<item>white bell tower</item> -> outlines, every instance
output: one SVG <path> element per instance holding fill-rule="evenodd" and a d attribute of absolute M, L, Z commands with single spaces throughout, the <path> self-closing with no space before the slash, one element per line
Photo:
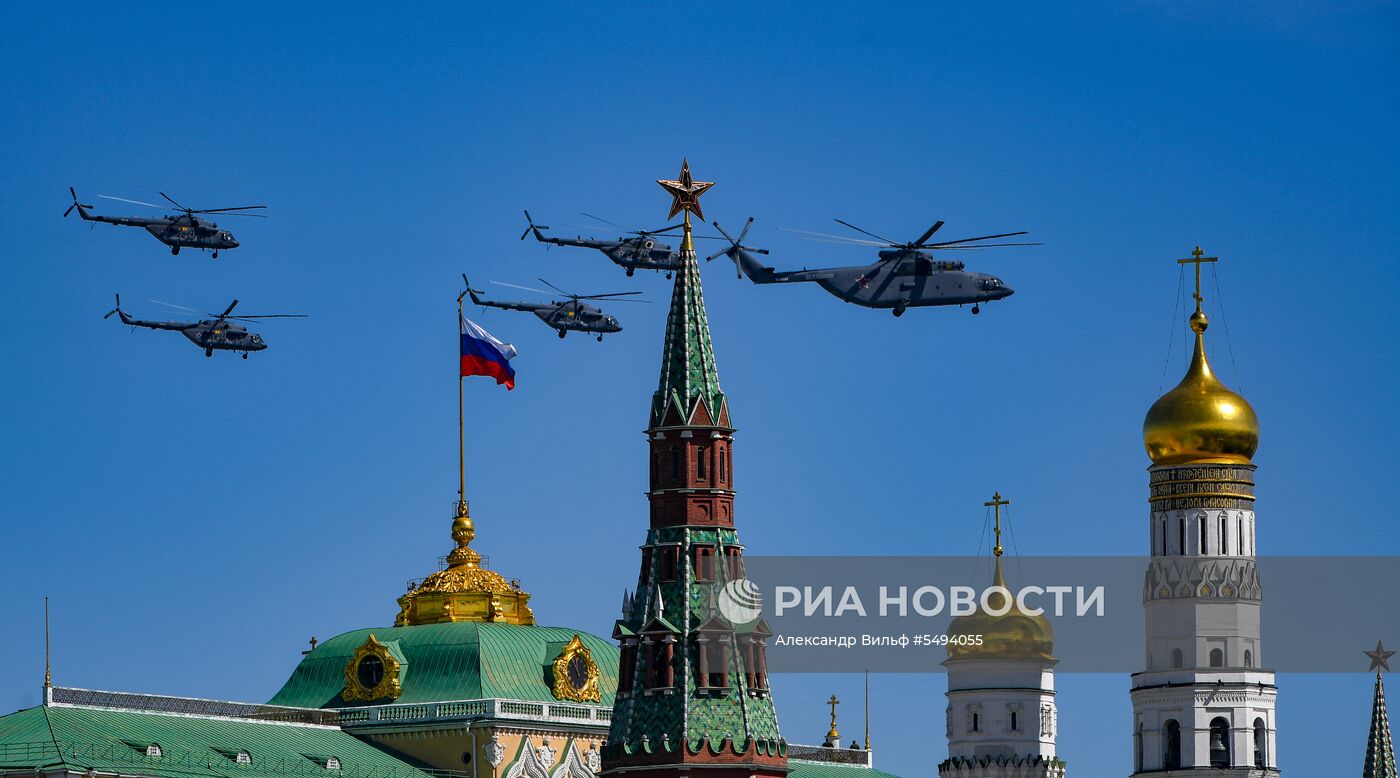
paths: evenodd
<path fill-rule="evenodd" d="M 1200 265 L 1217 261 L 1197 248 L 1191 258 L 1178 261 L 1196 265 L 1196 309 L 1189 322 L 1196 339 L 1191 364 L 1181 383 L 1154 403 L 1144 422 L 1144 440 L 1150 459 L 1149 529 L 1151 560 L 1145 577 L 1146 668 L 1132 679 L 1134 776 L 1211 778 L 1276 776 L 1275 713 L 1277 692 L 1272 671 L 1263 668 L 1265 659 L 1260 637 L 1261 583 L 1257 569 L 1253 455 L 1258 445 L 1258 420 L 1247 402 L 1216 379 L 1207 360 L 1204 339 L 1209 320 L 1201 310 Z"/>

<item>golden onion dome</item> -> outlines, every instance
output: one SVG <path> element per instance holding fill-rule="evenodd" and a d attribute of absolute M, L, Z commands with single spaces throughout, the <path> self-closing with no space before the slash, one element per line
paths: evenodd
<path fill-rule="evenodd" d="M 1055 661 L 1053 655 L 1054 632 L 1050 622 L 1043 614 L 1031 614 L 1020 608 L 1013 598 L 1007 598 L 998 591 L 987 596 L 987 603 L 992 610 L 1000 611 L 1009 604 L 1011 608 L 1001 615 L 993 615 L 980 607 L 971 614 L 955 617 L 949 625 L 947 650 L 948 660 L 967 659 L 1009 659 Z M 993 584 L 1011 592 L 1004 578 L 998 544 Z"/>
<path fill-rule="evenodd" d="M 1199 309 L 1190 317 L 1190 325 L 1195 335 L 1195 348 L 1189 369 L 1180 383 L 1156 401 L 1146 415 L 1143 432 L 1144 442 L 1148 454 L 1155 465 L 1171 465 L 1191 463 L 1248 463 L 1257 449 L 1260 427 L 1254 411 L 1244 398 L 1227 388 L 1215 377 L 1207 360 L 1203 335 L 1208 326 L 1207 316 Z"/>

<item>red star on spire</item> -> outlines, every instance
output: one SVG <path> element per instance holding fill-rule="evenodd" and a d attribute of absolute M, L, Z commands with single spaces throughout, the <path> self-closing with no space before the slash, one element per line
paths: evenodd
<path fill-rule="evenodd" d="M 688 165 L 688 160 L 683 160 L 683 166 L 678 180 L 658 180 L 657 182 L 674 198 L 667 219 L 672 218 L 683 211 L 692 212 L 703 221 L 704 217 L 698 199 L 703 193 L 713 186 L 715 182 L 693 181 Z"/>

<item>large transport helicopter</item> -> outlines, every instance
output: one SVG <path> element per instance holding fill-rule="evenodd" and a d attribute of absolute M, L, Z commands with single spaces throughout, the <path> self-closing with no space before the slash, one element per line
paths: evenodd
<path fill-rule="evenodd" d="M 557 293 L 564 296 L 566 300 L 540 303 L 492 300 L 485 298 L 482 291 L 472 288 L 464 273 L 463 278 L 472 302 L 480 306 L 534 313 L 542 322 L 557 332 L 559 338 L 564 338 L 569 331 L 592 333 L 600 343 L 605 335 L 619 332 L 623 329 L 615 317 L 604 313 L 600 308 L 583 301 L 592 300 L 607 300 L 615 302 L 649 302 L 642 300 L 625 300 L 621 298 L 642 293 L 637 291 L 594 295 L 577 295 L 566 292 L 544 279 L 538 279 L 555 291 L 550 291 L 500 282 L 491 282 L 501 285 L 547 295 Z"/>
<path fill-rule="evenodd" d="M 1005 299 L 1015 291 L 996 276 L 966 270 L 963 261 L 933 259 L 932 251 L 973 250 L 995 247 L 1041 245 L 1037 243 L 981 243 L 988 240 L 1024 235 L 1025 231 L 1013 232 L 932 243 L 928 240 L 944 225 L 943 221 L 936 222 L 917 239 L 907 243 L 894 242 L 838 219 L 839 223 L 878 240 L 867 240 L 793 230 L 823 241 L 880 247 L 877 260 L 870 265 L 817 269 L 779 271 L 761 262 L 755 255 L 769 252 L 747 246 L 742 243 L 754 221 L 751 216 L 736 239 L 715 222 L 715 226 L 730 243 L 729 247 L 705 258 L 708 262 L 724 254 L 734 262 L 741 278 L 746 276 L 755 284 L 812 282 L 844 301 L 865 307 L 891 310 L 895 317 L 901 316 L 908 308 L 972 304 L 972 314 L 980 314 L 980 304 Z"/>
<path fill-rule="evenodd" d="M 258 334 L 249 332 L 241 322 L 250 322 L 271 318 L 306 318 L 306 315 L 292 314 L 248 315 L 234 316 L 230 314 L 239 302 L 236 298 L 221 314 L 204 314 L 212 318 L 194 322 L 148 321 L 133 318 L 122 309 L 119 293 L 116 297 L 116 307 L 105 315 L 104 320 L 117 313 L 123 323 L 134 327 L 181 332 L 191 342 L 205 351 L 206 357 L 212 357 L 214 351 L 219 350 L 242 352 L 242 358 L 247 359 L 249 352 L 266 350 L 267 345 Z M 197 313 L 191 309 L 170 305 L 170 307 Z"/>
<path fill-rule="evenodd" d="M 193 209 L 182 206 L 164 193 L 159 193 L 180 213 L 156 217 L 122 216 L 106 216 L 89 213 L 93 205 L 80 203 L 74 189 L 70 187 L 73 202 L 64 213 L 65 218 L 76 209 L 83 220 L 88 221 L 143 228 L 158 240 L 170 247 L 172 255 L 179 255 L 181 248 L 212 250 L 212 259 L 218 259 L 219 251 L 237 248 L 239 243 L 229 231 L 220 229 L 216 223 L 200 218 L 197 214 L 214 214 L 266 218 L 263 214 L 242 213 L 246 211 L 267 208 L 263 205 L 208 209 Z M 168 206 L 100 195 L 101 198 L 161 209 Z"/>
<path fill-rule="evenodd" d="M 671 279 L 672 273 L 680 267 L 679 252 L 666 243 L 658 242 L 657 236 L 673 236 L 674 231 L 682 229 L 683 224 L 679 223 L 655 230 L 630 230 L 599 217 L 587 213 L 581 214 L 618 230 L 629 237 L 621 237 L 615 240 L 600 240 L 589 237 L 562 238 L 544 234 L 551 227 L 535 224 L 528 211 L 524 211 L 528 225 L 521 237 L 522 241 L 532 233 L 538 242 L 552 245 L 587 248 L 598 250 L 619 266 L 625 268 L 627 277 L 633 276 L 637 269 L 664 272 L 667 279 Z M 692 236 L 693 238 L 714 240 L 719 239 L 711 236 Z"/>

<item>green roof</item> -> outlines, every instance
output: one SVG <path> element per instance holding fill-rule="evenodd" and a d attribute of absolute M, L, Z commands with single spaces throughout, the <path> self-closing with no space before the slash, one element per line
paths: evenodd
<path fill-rule="evenodd" d="M 672 299 L 663 342 L 663 356 L 658 388 L 654 396 L 652 424 L 661 426 L 669 403 L 678 403 L 682 424 L 688 421 L 696 400 L 703 400 L 712 417 L 719 415 L 723 400 L 702 290 L 698 264 L 694 251 L 683 248 L 675 275 Z M 713 423 L 718 424 L 718 418 L 712 418 Z"/>
<path fill-rule="evenodd" d="M 550 665 L 563 646 L 577 633 L 599 667 L 601 705 L 612 706 L 617 683 L 618 649 L 611 641 L 575 629 L 476 622 L 447 623 L 353 630 L 319 644 L 298 665 L 287 682 L 268 704 L 298 707 L 338 708 L 391 702 L 387 699 L 370 703 L 345 701 L 341 696 L 345 681 L 344 671 L 359 646 L 372 634 L 383 644 L 395 641 L 405 660 L 401 673 L 402 692 L 393 703 L 413 703 L 481 699 L 512 699 L 553 703 Z"/>
<path fill-rule="evenodd" d="M 0 771 L 63 767 L 81 772 L 89 770 L 165 778 L 214 777 L 280 778 L 302 776 L 341 778 L 429 778 L 430 774 L 405 757 L 399 757 L 356 738 L 335 727 L 94 708 L 48 705 L 23 710 L 0 718 Z M 340 762 L 340 771 L 327 770 L 326 760 L 333 757 Z M 158 743 L 161 756 L 148 756 L 147 747 Z M 237 762 L 238 752 L 247 752 L 247 764 Z"/>
<path fill-rule="evenodd" d="M 791 758 L 788 763 L 789 769 L 788 778 L 898 778 L 892 774 L 880 770 L 859 765 L 811 762 Z"/>

